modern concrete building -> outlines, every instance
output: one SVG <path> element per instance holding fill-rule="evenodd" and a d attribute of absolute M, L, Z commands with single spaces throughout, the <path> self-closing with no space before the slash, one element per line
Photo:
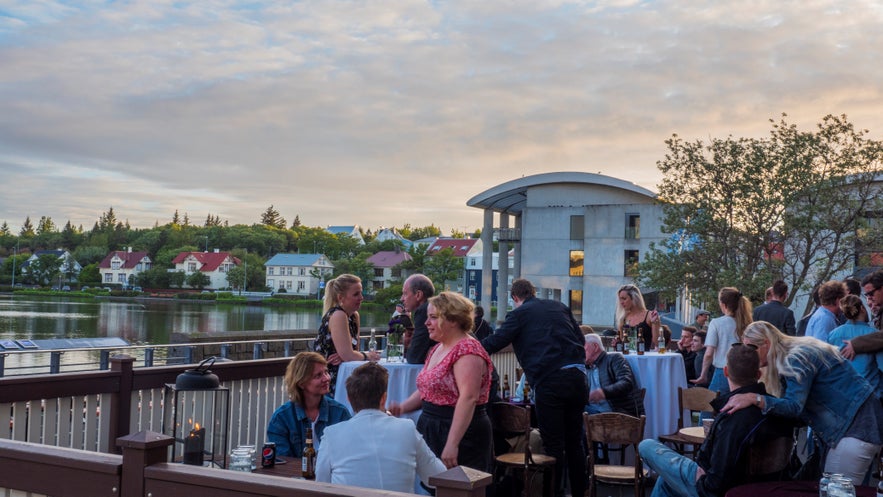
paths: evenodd
<path fill-rule="evenodd" d="M 570 306 L 579 322 L 604 327 L 613 325 L 617 289 L 624 284 L 633 282 L 632 271 L 653 242 L 660 243 L 668 236 L 661 232 L 662 207 L 657 202 L 655 193 L 626 181 L 602 175 L 576 172 L 555 172 L 519 178 L 491 188 L 471 198 L 466 205 L 484 210 L 482 268 L 481 305 L 490 310 L 493 239 L 499 240 L 499 253 L 506 254 L 513 248 L 512 276 L 527 278 L 538 288 L 538 296 L 558 300 Z M 497 285 L 501 288 L 508 286 L 510 264 L 499 264 Z M 497 309 L 497 320 L 503 319 L 507 310 L 503 305 Z"/>

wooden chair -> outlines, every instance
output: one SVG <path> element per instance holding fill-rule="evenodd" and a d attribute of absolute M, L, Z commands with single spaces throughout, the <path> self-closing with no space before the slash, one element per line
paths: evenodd
<path fill-rule="evenodd" d="M 693 426 L 692 417 L 694 414 L 704 412 L 713 413 L 713 409 L 709 403 L 717 397 L 720 393 L 701 387 L 686 388 L 678 387 L 678 402 L 680 415 L 677 424 L 677 429 L 674 433 L 666 435 L 660 435 L 658 438 L 660 442 L 672 444 L 677 452 L 686 455 L 691 455 L 695 453 L 696 449 L 692 441 L 688 440 L 678 431 L 687 426 Z M 690 417 L 685 425 L 684 414 L 685 409 Z M 688 445 L 694 447 L 693 450 L 686 450 Z"/>
<path fill-rule="evenodd" d="M 592 447 L 595 442 L 608 444 L 613 443 L 632 446 L 636 454 L 633 465 L 599 465 L 595 463 L 595 451 L 590 451 L 587 457 L 588 484 L 591 497 L 596 497 L 598 482 L 617 485 L 634 485 L 634 491 L 635 497 L 643 497 L 644 481 L 648 472 L 644 470 L 641 457 L 638 453 L 638 444 L 642 441 L 646 421 L 646 417 L 642 415 L 638 418 L 619 413 L 612 412 L 590 415 L 584 412 L 587 446 Z"/>
<path fill-rule="evenodd" d="M 509 452 L 496 456 L 497 470 L 511 468 L 522 470 L 523 480 L 522 495 L 529 496 L 533 476 L 539 472 L 543 472 L 544 478 L 543 496 L 552 496 L 555 486 L 555 469 L 556 457 L 539 454 L 533 454 L 530 448 L 531 420 L 529 408 L 515 405 L 505 402 L 495 402 L 491 408 L 493 428 L 508 438 L 515 437 L 523 437 L 523 452 Z"/>
<path fill-rule="evenodd" d="M 794 437 L 781 436 L 764 440 L 757 440 L 748 447 L 747 468 L 747 473 L 750 482 L 782 480 L 789 465 L 794 441 Z"/>
<path fill-rule="evenodd" d="M 606 444 L 601 445 L 601 449 L 604 455 L 604 458 L 609 460 L 610 453 L 619 453 L 620 457 L 620 465 L 623 465 L 625 462 L 625 451 L 628 445 L 623 445 L 616 447 L 611 447 Z M 640 388 L 640 398 L 643 406 L 646 394 L 646 388 Z M 637 415 L 637 406 L 635 410 L 635 415 Z"/>

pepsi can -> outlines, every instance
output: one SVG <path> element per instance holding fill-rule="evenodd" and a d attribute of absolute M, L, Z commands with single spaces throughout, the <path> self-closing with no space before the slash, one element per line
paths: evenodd
<path fill-rule="evenodd" d="M 263 468 L 269 468 L 275 466 L 276 454 L 276 444 L 272 442 L 265 442 L 262 449 L 261 464 Z"/>

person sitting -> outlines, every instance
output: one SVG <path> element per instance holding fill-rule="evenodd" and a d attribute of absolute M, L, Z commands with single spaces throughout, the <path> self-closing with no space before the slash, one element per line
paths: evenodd
<path fill-rule="evenodd" d="M 698 450 L 695 460 L 678 453 L 657 440 L 645 439 L 639 446 L 639 452 L 646 465 L 659 475 L 652 493 L 654 497 L 680 496 L 699 497 L 723 496 L 730 488 L 747 482 L 747 463 L 748 449 L 753 441 L 762 442 L 776 437 L 791 436 L 793 429 L 789 423 L 771 416 L 765 416 L 757 405 L 729 414 L 718 415 L 714 420 L 705 441 Z M 738 343 L 729 348 L 724 374 L 729 384 L 729 392 L 711 402 L 716 411 L 721 409 L 732 396 L 740 394 L 766 395 L 765 386 L 757 381 L 761 376 L 759 355 L 755 346 Z"/>
<path fill-rule="evenodd" d="M 304 442 L 307 429 L 312 427 L 313 433 L 314 447 L 318 450 L 325 427 L 350 419 L 350 412 L 344 405 L 327 396 L 330 390 L 330 377 L 326 360 L 321 354 L 314 352 L 301 352 L 290 361 L 287 367 L 284 380 L 290 400 L 275 410 L 267 426 L 267 440 L 276 444 L 277 456 L 301 457 L 304 447 Z"/>
<path fill-rule="evenodd" d="M 698 331 L 696 328 L 689 326 L 684 326 L 682 329 L 680 338 L 675 344 L 676 351 L 682 355 L 684 362 L 687 381 L 695 379 L 699 376 L 695 368 L 695 358 L 696 354 L 693 350 L 692 343 L 694 334 Z"/>
<path fill-rule="evenodd" d="M 701 375 L 704 362 L 706 332 L 702 331 L 697 331 L 694 335 L 692 341 L 692 349 L 694 353 L 694 360 L 693 367 L 697 378 Z M 692 387 L 693 386 L 708 388 L 709 384 L 708 382 L 702 383 L 697 382 L 693 383 L 688 382 L 688 386 Z M 709 368 L 705 375 L 706 378 L 710 378 L 712 374 L 713 365 L 709 364 Z"/>
<path fill-rule="evenodd" d="M 412 421 L 388 415 L 384 410 L 387 398 L 388 371 L 377 363 L 369 362 L 356 368 L 346 380 L 348 399 L 356 414 L 350 420 L 327 428 L 322 439 L 322 450 L 318 451 L 316 481 L 393 491 L 412 493 L 415 487 L 415 477 L 428 486 L 429 477 L 443 472 L 447 469 L 440 459 L 432 452 Z"/>
<path fill-rule="evenodd" d="M 595 334 L 587 334 L 584 338 L 585 362 L 587 370 L 589 389 L 589 402 L 585 408 L 585 412 L 592 414 L 603 412 L 618 412 L 634 416 L 639 416 L 645 413 L 641 392 L 634 374 L 626 359 L 620 354 L 607 354 L 603 347 L 600 337 Z"/>

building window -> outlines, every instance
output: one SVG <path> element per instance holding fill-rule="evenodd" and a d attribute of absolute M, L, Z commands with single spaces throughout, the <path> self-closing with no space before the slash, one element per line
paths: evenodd
<path fill-rule="evenodd" d="M 113 274 L 111 273 L 105 273 L 105 277 L 104 279 L 105 283 L 112 283 L 113 279 Z"/>
<path fill-rule="evenodd" d="M 640 214 L 626 214 L 625 238 L 635 240 L 640 239 Z"/>
<path fill-rule="evenodd" d="M 469 280 L 471 281 L 475 281 L 476 277 L 476 271 L 470 271 L 469 274 Z"/>
<path fill-rule="evenodd" d="M 402 274 L 402 270 L 399 268 L 395 268 L 391 270 L 391 276 L 394 278 L 401 278 Z"/>
<path fill-rule="evenodd" d="M 584 226 L 585 224 L 583 215 L 571 215 L 570 218 L 570 240 L 584 240 Z"/>
<path fill-rule="evenodd" d="M 188 262 L 188 267 L 187 271 L 190 272 L 194 272 L 197 270 L 197 266 L 195 262 L 190 262 L 189 264 Z"/>
<path fill-rule="evenodd" d="M 475 258 L 471 258 L 469 262 L 471 267 L 475 267 L 477 264 L 477 259 Z"/>
<path fill-rule="evenodd" d="M 624 276 L 629 277 L 637 277 L 637 268 L 639 261 L 639 250 L 624 250 Z"/>
<path fill-rule="evenodd" d="M 573 315 L 577 322 L 582 323 L 583 293 L 581 290 L 570 290 L 570 308 Z"/>
<path fill-rule="evenodd" d="M 305 282 L 303 281 L 298 281 L 297 290 L 299 291 L 303 291 L 305 288 Z"/>
<path fill-rule="evenodd" d="M 288 276 L 292 276 L 293 272 L 293 268 L 291 267 L 287 267 L 286 270 L 286 275 Z"/>
<path fill-rule="evenodd" d="M 384 275 L 384 269 L 382 268 L 375 268 L 374 271 L 374 276 L 378 278 L 382 278 Z"/>
<path fill-rule="evenodd" d="M 121 265 L 121 262 L 116 260 L 111 262 L 111 269 L 114 270 L 119 270 Z"/>
<path fill-rule="evenodd" d="M 304 267 L 300 267 L 299 269 L 298 267 L 298 275 L 303 276 L 307 275 L 306 274 L 306 270 Z"/>
<path fill-rule="evenodd" d="M 127 278 L 126 274 L 122 273 L 118 274 L 118 282 L 124 284 L 127 282 Z"/>
<path fill-rule="evenodd" d="M 571 250 L 570 253 L 570 261 L 569 276 L 583 276 L 584 272 L 584 251 L 580 250 Z"/>
<path fill-rule="evenodd" d="M 273 267 L 269 267 L 268 266 L 267 271 L 268 276 L 274 276 L 275 274 L 275 268 Z M 282 275 L 280 272 L 280 276 Z"/>

